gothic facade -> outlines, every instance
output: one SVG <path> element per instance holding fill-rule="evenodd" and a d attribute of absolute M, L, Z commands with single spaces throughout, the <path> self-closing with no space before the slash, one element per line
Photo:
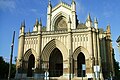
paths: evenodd
<path fill-rule="evenodd" d="M 21 25 L 19 37 L 18 52 L 18 56 L 16 66 L 17 71 L 16 74 L 16 79 L 19 79 L 24 78 L 22 79 L 32 78 L 40 80 L 44 79 L 46 76 L 51 80 L 75 80 L 82 79 L 86 80 L 91 79 L 95 79 L 95 71 L 94 66 L 98 66 L 99 72 L 99 79 L 103 80 L 109 76 L 110 72 L 114 73 L 113 67 L 112 53 L 111 34 L 110 30 L 110 26 L 108 25 L 106 30 L 105 30 L 98 28 L 98 22 L 96 18 L 92 23 L 92 20 L 90 16 L 90 14 L 89 13 L 85 23 L 81 23 L 77 20 L 76 9 L 76 4 L 74 0 L 72 0 L 72 1 L 71 5 L 68 5 L 68 4 L 64 2 L 60 2 L 59 4 L 54 7 L 52 7 L 52 5 L 50 1 L 49 0 L 47 15 L 47 23 L 46 30 L 42 30 L 42 22 L 37 19 L 32 32 L 25 32 L 25 23 L 24 21 Z"/>

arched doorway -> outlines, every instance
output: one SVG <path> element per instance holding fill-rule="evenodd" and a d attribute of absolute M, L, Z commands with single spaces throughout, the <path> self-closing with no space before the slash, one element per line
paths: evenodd
<path fill-rule="evenodd" d="M 77 77 L 83 77 L 81 76 L 85 77 L 85 70 L 82 71 L 82 65 L 85 64 L 85 57 L 83 53 L 81 51 L 78 55 L 77 60 Z"/>
<path fill-rule="evenodd" d="M 32 53 L 29 57 L 28 63 L 27 76 L 28 77 L 32 77 L 33 76 L 33 72 L 32 68 L 34 68 L 35 64 L 35 58 L 33 54 Z"/>
<path fill-rule="evenodd" d="M 50 55 L 49 62 L 49 76 L 52 77 L 59 77 L 63 75 L 63 57 L 61 51 L 57 48 L 55 48 Z"/>

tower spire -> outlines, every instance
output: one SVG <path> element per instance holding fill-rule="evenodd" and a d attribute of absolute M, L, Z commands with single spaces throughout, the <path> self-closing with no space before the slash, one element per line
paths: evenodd
<path fill-rule="evenodd" d="M 25 27 L 25 19 L 22 23 L 21 21 L 20 33 L 24 33 Z"/>
<path fill-rule="evenodd" d="M 92 22 L 91 17 L 89 12 L 87 19 L 87 21 L 88 21 Z"/>
<path fill-rule="evenodd" d="M 38 26 L 39 22 L 37 17 L 35 25 Z"/>
<path fill-rule="evenodd" d="M 42 28 L 42 21 L 40 17 L 40 21 L 38 27 L 38 34 L 41 34 Z"/>
<path fill-rule="evenodd" d="M 25 20 L 21 23 L 21 27 L 25 27 Z"/>
<path fill-rule="evenodd" d="M 40 26 L 42 26 L 42 21 L 40 17 Z"/>
<path fill-rule="evenodd" d="M 94 18 L 94 26 L 97 30 L 98 26 L 98 23 L 97 18 Z"/>
<path fill-rule="evenodd" d="M 98 23 L 97 18 L 95 18 L 94 21 L 94 23 Z"/>
<path fill-rule="evenodd" d="M 51 0 L 47 0 L 49 1 L 49 6 L 51 4 Z"/>
<path fill-rule="evenodd" d="M 106 31 L 107 33 L 111 33 L 110 26 L 110 24 L 108 24 Z"/>
<path fill-rule="evenodd" d="M 92 22 L 91 17 L 89 12 L 86 22 L 86 26 L 88 27 L 92 27 Z"/>

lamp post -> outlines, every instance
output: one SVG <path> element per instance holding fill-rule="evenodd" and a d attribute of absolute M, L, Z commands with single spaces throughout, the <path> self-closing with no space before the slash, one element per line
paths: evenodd
<path fill-rule="evenodd" d="M 9 67 L 8 80 L 10 80 L 11 70 L 12 61 L 13 53 L 14 41 L 15 36 L 15 32 L 14 30 L 13 37 L 11 48 L 10 60 Z"/>

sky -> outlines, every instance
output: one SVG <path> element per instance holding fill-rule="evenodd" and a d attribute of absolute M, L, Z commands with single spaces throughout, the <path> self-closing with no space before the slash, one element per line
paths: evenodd
<path fill-rule="evenodd" d="M 0 0 L 0 56 L 3 56 L 5 60 L 6 61 L 8 62 L 10 58 L 9 59 L 11 50 L 11 45 L 13 33 L 14 30 L 16 32 L 15 36 L 14 51 L 13 59 L 14 61 L 14 57 L 17 56 L 18 51 L 18 43 L 19 31 L 21 23 L 22 22 L 25 20 L 25 31 L 28 32 L 30 28 L 30 31 L 32 31 L 35 23 L 36 18 L 40 19 L 41 18 L 43 26 L 46 26 L 47 14 L 47 10 L 48 0 Z M 94 18 L 97 17 L 98 21 L 98 24 L 99 28 L 104 28 L 102 29 L 106 30 L 106 26 L 110 24 L 111 28 L 112 39 L 112 43 L 114 50 L 116 60 L 120 62 L 120 53 L 119 53 L 116 41 L 118 37 L 120 34 L 120 25 L 119 27 L 120 21 L 120 1 L 118 0 L 81 0 L 75 0 L 76 2 L 77 18 L 81 23 L 85 23 L 87 16 L 90 13 L 92 19 L 94 22 Z M 51 0 L 51 2 L 53 7 L 59 3 L 61 1 L 59 0 Z M 62 1 L 67 3 L 70 4 L 72 0 L 62 0 Z"/>

